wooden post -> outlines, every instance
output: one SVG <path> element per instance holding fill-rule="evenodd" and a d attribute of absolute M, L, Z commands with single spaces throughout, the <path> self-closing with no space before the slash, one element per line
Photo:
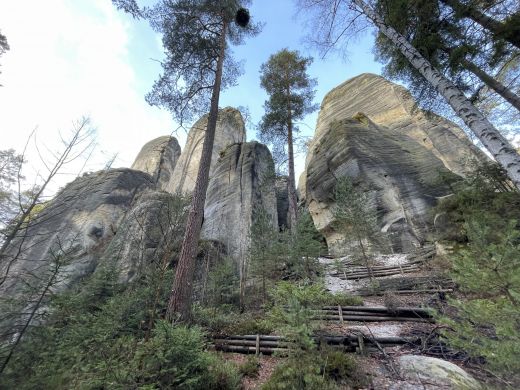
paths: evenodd
<path fill-rule="evenodd" d="M 357 336 L 358 344 L 359 354 L 364 355 L 365 355 L 365 350 L 364 339 L 362 334 L 358 334 Z"/>
<path fill-rule="evenodd" d="M 343 315 L 343 313 L 341 305 L 338 305 L 338 311 L 341 324 L 345 323 L 344 322 Z"/>
<path fill-rule="evenodd" d="M 258 356 L 260 352 L 260 336 L 258 333 L 256 336 L 256 355 Z"/>

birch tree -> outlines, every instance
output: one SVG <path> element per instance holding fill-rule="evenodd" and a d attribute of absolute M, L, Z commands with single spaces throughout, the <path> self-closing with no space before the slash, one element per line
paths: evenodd
<path fill-rule="evenodd" d="M 520 49 L 520 12 L 518 9 L 513 13 L 504 21 L 498 20 L 488 15 L 480 9 L 472 1 L 464 2 L 457 0 L 439 0 L 443 3 L 452 8 L 459 17 L 471 19 L 473 21 L 479 24 L 484 28 L 490 31 L 493 35 L 495 39 L 503 39 Z"/>
<path fill-rule="evenodd" d="M 518 67 L 505 67 L 508 62 L 519 55 L 518 50 L 504 44 L 503 40 L 497 41 L 485 31 L 465 21 L 461 21 L 450 8 L 440 2 L 420 0 L 395 0 L 391 2 L 383 0 L 376 0 L 375 8 L 388 24 L 401 34 L 434 66 L 441 72 L 452 79 L 463 92 L 474 94 L 482 84 L 494 91 L 520 112 L 520 97 L 515 91 L 518 87 L 518 83 L 507 81 L 518 77 Z M 421 76 L 390 40 L 380 33 L 376 41 L 376 55 L 379 60 L 385 61 L 384 73 L 390 77 L 410 81 L 421 93 L 432 86 Z M 507 75 L 502 74 L 505 70 Z"/>
<path fill-rule="evenodd" d="M 406 39 L 384 21 L 365 0 L 299 0 L 300 5 L 304 10 L 319 12 L 318 20 L 320 24 L 327 27 L 324 35 L 316 42 L 326 47 L 334 46 L 342 37 L 347 35 L 352 24 L 361 14 L 392 42 L 425 79 L 432 85 L 439 94 L 445 98 L 447 102 L 468 127 L 477 137 L 494 158 L 505 170 L 517 188 L 520 189 L 520 156 L 508 141 L 467 98 L 454 83 L 445 77 L 420 54 Z M 347 12 L 351 19 L 338 18 L 338 11 Z"/>

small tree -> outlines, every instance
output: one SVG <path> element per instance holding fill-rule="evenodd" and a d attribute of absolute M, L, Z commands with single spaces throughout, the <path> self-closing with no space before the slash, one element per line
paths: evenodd
<path fill-rule="evenodd" d="M 449 273 L 464 294 L 464 298 L 450 301 L 458 309 L 454 319 L 444 318 L 440 319 L 453 330 L 445 333 L 450 344 L 467 351 L 475 357 L 484 356 L 492 369 L 499 373 L 510 375 L 520 371 L 520 339 L 518 331 L 520 324 L 520 275 L 518 271 L 520 264 L 520 234 L 517 221 L 512 220 L 507 223 L 497 220 L 498 216 L 484 213 L 479 213 L 472 216 L 464 225 L 469 241 L 467 249 L 462 250 L 454 257 L 453 268 Z"/>
<path fill-rule="evenodd" d="M 288 183 L 290 226 L 296 226 L 297 212 L 297 202 L 294 163 L 294 133 L 298 133 L 298 127 L 295 125 L 296 121 L 303 119 L 305 115 L 317 109 L 317 106 L 312 103 L 315 93 L 316 80 L 308 77 L 307 70 L 313 59 L 303 57 L 296 51 L 284 49 L 270 57 L 268 61 L 261 66 L 261 85 L 269 95 L 269 99 L 264 104 L 265 113 L 260 123 L 260 136 L 262 140 L 273 145 L 276 155 L 285 155 L 285 147 L 287 147 L 287 161 L 289 178 Z"/>
<path fill-rule="evenodd" d="M 284 235 L 287 254 L 287 258 L 286 262 L 288 274 L 287 276 L 298 279 L 311 280 L 315 279 L 319 271 L 320 267 L 317 258 L 325 250 L 324 239 L 316 229 L 309 212 L 305 210 L 300 216 L 294 229 L 288 234 Z"/>
<path fill-rule="evenodd" d="M 251 228 L 250 238 L 249 265 L 250 275 L 255 278 L 260 279 L 261 285 L 263 302 L 265 303 L 267 299 L 267 291 L 269 282 L 276 279 L 279 275 L 283 247 L 280 241 L 280 234 L 272 225 L 272 219 L 264 209 L 260 209 L 255 211 Z"/>
<path fill-rule="evenodd" d="M 51 153 L 51 157 L 47 159 L 40 154 L 40 162 L 44 168 L 42 173 L 39 173 L 40 182 L 32 185 L 28 188 L 24 189 L 22 169 L 28 143 L 32 138 L 33 134 L 28 138 L 26 146 L 22 154 L 11 156 L 16 159 L 13 166 L 8 164 L 1 173 L 8 175 L 0 180 L 7 183 L 15 181 L 16 189 L 10 195 L 12 210 L 8 213 L 9 218 L 1 223 L 3 229 L 2 233 L 0 251 L 0 286 L 7 280 L 11 267 L 19 258 L 22 245 L 15 248 L 9 247 L 16 241 L 22 244 L 27 237 L 28 228 L 39 223 L 37 216 L 38 210 L 42 206 L 43 198 L 48 187 L 52 184 L 57 175 L 61 174 L 64 168 L 83 157 L 88 160 L 95 146 L 94 137 L 95 132 L 90 123 L 89 119 L 85 117 L 73 124 L 69 137 L 61 138 L 62 144 L 61 150 Z"/>
<path fill-rule="evenodd" d="M 374 239 L 378 235 L 377 222 L 377 217 L 372 208 L 368 198 L 360 188 L 355 186 L 350 178 L 345 177 L 338 179 L 334 192 L 335 205 L 333 210 L 334 224 L 335 229 L 345 234 L 347 241 L 350 237 L 359 251 L 364 262 L 373 280 L 371 262 L 368 255 L 369 249 L 368 242 Z"/>

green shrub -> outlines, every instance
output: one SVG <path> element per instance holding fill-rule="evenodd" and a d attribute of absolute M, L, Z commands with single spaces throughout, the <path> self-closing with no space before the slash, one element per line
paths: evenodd
<path fill-rule="evenodd" d="M 275 326 L 269 319 L 265 318 L 253 318 L 246 314 L 245 318 L 243 317 L 237 322 L 229 325 L 222 329 L 229 335 L 236 334 L 242 335 L 251 334 L 269 334 L 275 330 Z"/>
<path fill-rule="evenodd" d="M 516 221 L 511 221 L 505 229 L 496 230 L 497 223 L 487 214 L 475 215 L 464 225 L 470 242 L 466 249 L 462 249 L 453 258 L 453 263 L 450 275 L 465 295 L 465 300 L 452 300 L 451 304 L 458 309 L 455 319 L 444 318 L 440 320 L 452 328 L 455 332 L 445 332 L 450 344 L 469 352 L 475 356 L 484 356 L 492 369 L 505 373 L 520 373 L 520 335 L 518 331 L 520 326 L 520 232 L 516 227 Z"/>
<path fill-rule="evenodd" d="M 438 207 L 437 212 L 445 212 L 455 234 L 445 235 L 447 239 L 456 240 L 448 274 L 456 283 L 463 295 L 449 301 L 456 309 L 456 313 L 450 318 L 439 315 L 439 321 L 450 327 L 451 331 L 444 332 L 449 344 L 468 352 L 475 357 L 485 357 L 490 369 L 502 375 L 512 376 L 520 371 L 520 280 L 520 195 L 498 165 L 494 163 L 481 163 L 465 180 L 453 186 L 454 195 L 443 200 Z"/>
<path fill-rule="evenodd" d="M 161 388 L 172 387 L 182 389 L 204 388 L 207 381 L 213 379 L 208 371 L 212 361 L 210 355 L 204 351 L 205 344 L 203 333 L 197 328 L 190 328 L 182 326 L 174 327 L 169 322 L 159 321 L 153 332 L 153 337 L 147 341 L 141 341 L 138 345 L 133 358 L 130 364 L 135 372 L 134 380 L 140 385 L 151 385 Z"/>
<path fill-rule="evenodd" d="M 214 266 L 209 273 L 206 295 L 210 304 L 216 306 L 227 304 L 238 306 L 239 298 L 239 282 L 238 273 L 234 264 L 230 258 L 224 258 L 223 261 Z"/>
<path fill-rule="evenodd" d="M 363 301 L 360 297 L 352 296 L 346 293 L 333 294 L 325 289 L 322 284 L 316 283 L 309 284 L 301 283 L 297 283 L 282 281 L 277 284 L 274 289 L 271 290 L 270 295 L 275 305 L 285 305 L 292 299 L 296 299 L 303 307 L 309 307 L 318 308 L 325 305 L 342 305 L 346 306 L 351 305 L 362 305 Z"/>
<path fill-rule="evenodd" d="M 198 305 L 193 305 L 192 311 L 193 321 L 196 324 L 204 328 L 211 333 L 225 333 L 225 330 L 231 328 L 240 322 L 241 318 L 235 306 L 229 305 L 223 305 L 211 307 L 205 307 Z"/>
<path fill-rule="evenodd" d="M 323 375 L 321 364 L 309 356 L 305 356 L 298 359 L 290 359 L 277 367 L 268 381 L 262 388 L 264 390 L 280 390 L 284 389 L 291 390 L 297 389 L 326 390 L 338 389 L 338 386 Z"/>
<path fill-rule="evenodd" d="M 347 385 L 356 388 L 365 387 L 367 384 L 367 376 L 360 368 L 358 359 L 353 354 L 347 354 L 342 351 L 332 350 L 322 352 L 323 369 L 326 376 L 330 379 L 342 385 Z"/>
<path fill-rule="evenodd" d="M 258 377 L 259 370 L 260 368 L 260 364 L 258 358 L 254 356 L 248 356 L 246 361 L 240 365 L 238 370 L 240 374 L 247 377 L 254 378 Z"/>

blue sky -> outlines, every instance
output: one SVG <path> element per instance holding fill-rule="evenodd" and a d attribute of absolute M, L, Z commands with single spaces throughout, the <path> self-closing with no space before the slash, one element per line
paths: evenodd
<path fill-rule="evenodd" d="M 99 170 L 110 156 L 118 154 L 114 166 L 130 166 L 142 145 L 149 140 L 169 133 L 176 127 L 167 111 L 148 106 L 144 97 L 161 71 L 159 61 L 162 56 L 161 37 L 154 33 L 145 21 L 135 21 L 129 16 L 115 10 L 110 0 L 30 0 L 23 2 L 16 0 L 1 0 L 0 5 L 0 29 L 7 37 L 12 49 L 1 58 L 0 91 L 0 132 L 2 136 L 2 149 L 13 147 L 20 150 L 30 132 L 36 127 L 38 140 L 44 143 L 49 151 L 57 150 L 58 130 L 65 133 L 72 121 L 87 114 L 97 130 L 97 150 L 84 170 Z M 237 60 L 245 60 L 244 71 L 236 86 L 221 93 L 221 106 L 248 106 L 254 123 L 260 120 L 266 95 L 259 85 L 259 68 L 270 55 L 283 48 L 300 50 L 302 54 L 316 58 L 309 71 L 310 76 L 318 79 L 316 102 L 320 103 L 325 94 L 340 83 L 363 72 L 380 73 L 381 65 L 374 62 L 372 53 L 373 35 L 368 31 L 349 47 L 349 55 L 346 61 L 332 56 L 321 60 L 303 44 L 304 30 L 301 20 L 295 18 L 294 0 L 253 0 L 251 14 L 255 20 L 265 23 L 262 33 L 256 37 L 248 40 L 245 45 L 233 48 Z M 301 129 L 304 135 L 312 136 L 318 112 L 307 117 Z M 33 169 L 41 169 L 34 151 L 29 151 L 29 159 Z M 303 170 L 303 155 L 297 160 L 297 174 Z M 257 138 L 252 129 L 248 129 L 248 141 Z M 177 135 L 182 147 L 186 136 L 181 132 Z M 61 180 L 65 182 L 73 178 L 65 175 Z"/>

